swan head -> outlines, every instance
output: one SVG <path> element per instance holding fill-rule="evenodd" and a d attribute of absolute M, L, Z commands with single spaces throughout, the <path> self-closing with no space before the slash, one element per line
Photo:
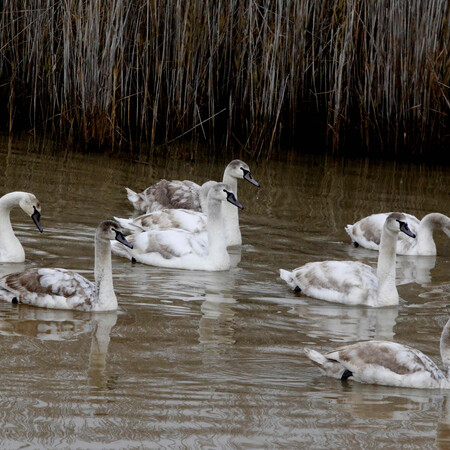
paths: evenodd
<path fill-rule="evenodd" d="M 417 236 L 410 230 L 406 221 L 406 217 L 403 213 L 394 212 L 389 215 L 386 219 L 385 226 L 391 233 L 399 233 L 400 231 L 413 238 Z"/>
<path fill-rule="evenodd" d="M 229 186 L 225 183 L 217 183 L 209 189 L 208 198 L 219 201 L 227 201 L 232 204 L 241 209 L 244 209 L 243 205 L 239 202 Z"/>
<path fill-rule="evenodd" d="M 96 239 L 110 243 L 109 242 L 114 239 L 118 241 L 129 248 L 133 248 L 133 245 L 129 242 L 127 240 L 124 235 L 120 226 L 117 222 L 110 220 L 102 221 L 97 228 L 96 233 Z"/>
<path fill-rule="evenodd" d="M 256 187 L 260 187 L 260 185 L 253 177 L 249 168 L 247 164 L 240 160 L 233 160 L 227 166 L 226 170 L 230 176 L 239 179 L 243 179 L 247 181 Z"/>
<path fill-rule="evenodd" d="M 21 198 L 19 205 L 24 212 L 31 217 L 36 226 L 40 232 L 43 232 L 43 229 L 40 223 L 41 210 L 41 206 L 39 200 L 33 194 L 27 193 Z"/>

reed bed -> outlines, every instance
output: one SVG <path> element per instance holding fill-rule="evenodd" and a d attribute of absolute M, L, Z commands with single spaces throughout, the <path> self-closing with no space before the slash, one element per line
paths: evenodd
<path fill-rule="evenodd" d="M 448 0 L 183 0 L 142 0 L 109 2 L 101 0 L 3 0 L 0 17 L 0 98 L 7 107 L 0 112 L 0 124 L 12 131 L 26 128 L 36 133 L 46 131 L 63 140 L 116 148 L 147 142 L 151 147 L 181 138 L 200 138 L 213 145 L 241 146 L 254 157 L 274 157 L 282 146 L 289 145 L 308 150 L 324 147 L 337 151 L 357 147 L 361 153 L 407 149 L 418 154 L 448 146 L 449 87 L 450 83 Z"/>

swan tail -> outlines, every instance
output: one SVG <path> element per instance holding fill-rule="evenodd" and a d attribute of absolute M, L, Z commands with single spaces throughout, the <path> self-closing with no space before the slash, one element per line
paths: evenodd
<path fill-rule="evenodd" d="M 140 200 L 140 195 L 127 187 L 125 187 L 127 193 L 127 197 L 130 202 L 134 204 Z"/>
<path fill-rule="evenodd" d="M 283 269 L 279 269 L 280 274 L 280 278 L 284 280 L 289 286 L 297 292 L 301 291 L 298 285 L 292 274 L 292 272 Z"/>
<path fill-rule="evenodd" d="M 133 219 L 128 219 L 116 217 L 114 215 L 114 219 L 120 224 L 123 229 L 133 232 L 140 232 L 144 231 L 144 229 L 133 222 Z"/>
<path fill-rule="evenodd" d="M 350 224 L 345 227 L 345 230 L 352 240 L 353 241 L 354 241 L 353 234 L 353 225 L 350 225 Z"/>
<path fill-rule="evenodd" d="M 351 376 L 353 374 L 340 363 L 338 361 L 329 359 L 320 353 L 312 349 L 304 348 L 304 351 L 307 357 L 314 363 L 328 376 L 335 378 L 344 380 Z"/>

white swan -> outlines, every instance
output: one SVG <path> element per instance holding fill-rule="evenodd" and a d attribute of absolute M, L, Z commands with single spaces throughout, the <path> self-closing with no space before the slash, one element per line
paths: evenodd
<path fill-rule="evenodd" d="M 199 197 L 203 212 L 197 211 L 190 209 L 162 209 L 129 219 L 114 217 L 122 227 L 133 232 L 139 232 L 153 230 L 166 230 L 174 228 L 184 230 L 193 233 L 197 233 L 206 231 L 207 217 L 207 198 L 210 188 L 218 183 L 214 181 L 208 181 L 202 185 L 198 192 Z"/>
<path fill-rule="evenodd" d="M 304 349 L 307 356 L 322 369 L 325 375 L 340 379 L 352 378 L 357 382 L 393 386 L 415 388 L 450 389 L 450 321 L 449 319 L 443 330 L 440 341 L 440 349 L 441 357 L 445 370 L 440 370 L 432 360 L 420 351 L 405 345 L 387 341 L 367 341 L 341 347 L 324 355 L 314 350 L 308 348 Z"/>
<path fill-rule="evenodd" d="M 399 298 L 395 282 L 395 247 L 398 235 L 401 231 L 414 238 L 414 234 L 410 231 L 402 213 L 391 213 L 385 221 L 382 234 L 376 276 L 370 266 L 359 262 L 347 261 L 329 261 L 309 263 L 290 272 L 280 268 L 280 277 L 291 287 L 297 291 L 301 291 L 308 296 L 318 298 L 323 300 L 351 305 L 363 305 L 375 307 L 398 304 Z"/>
<path fill-rule="evenodd" d="M 147 213 L 162 209 L 180 208 L 206 212 L 203 204 L 199 196 L 200 190 L 200 186 L 192 181 L 172 181 L 162 180 L 156 184 L 151 186 L 141 193 L 137 193 L 127 188 L 126 189 L 128 198 L 136 210 Z M 238 179 L 243 179 L 260 188 L 260 185 L 253 177 L 247 164 L 240 160 L 233 160 L 227 166 L 224 172 L 223 179 L 223 183 L 227 184 L 232 192 L 237 196 L 238 189 L 237 182 Z M 241 245 L 242 241 L 239 225 L 238 210 L 229 204 L 226 204 L 224 214 L 228 246 Z"/>
<path fill-rule="evenodd" d="M 40 215 L 41 207 L 39 201 L 33 194 L 24 192 L 17 191 L 6 194 L 0 198 L 0 262 L 23 262 L 25 259 L 25 252 L 20 242 L 15 235 L 11 225 L 10 216 L 11 209 L 19 205 L 25 213 L 31 217 L 40 232 L 44 231 L 43 230 L 40 223 Z"/>
<path fill-rule="evenodd" d="M 207 228 L 207 213 L 186 209 L 164 209 L 156 211 L 130 219 L 114 217 L 115 220 L 124 228 L 129 230 L 134 233 L 143 231 L 177 229 L 186 231 L 190 233 L 198 233 L 205 232 Z M 240 231 L 238 214 L 234 214 L 236 209 L 233 205 L 222 204 L 222 215 L 224 223 L 232 222 L 232 226 L 225 230 L 226 241 L 228 247 L 240 244 L 242 240 Z M 203 184 L 199 191 L 200 201 L 203 206 L 202 210 L 207 212 L 207 195 L 209 191 L 217 182 L 210 181 Z"/>
<path fill-rule="evenodd" d="M 231 265 L 227 248 L 222 217 L 223 206 L 222 202 L 229 201 L 234 207 L 243 208 L 231 191 L 229 186 L 223 183 L 216 183 L 210 190 L 208 196 L 207 231 L 207 240 L 204 233 L 190 233 L 183 230 L 149 231 L 132 234 L 126 238 L 133 244 L 133 249 L 129 250 L 112 243 L 112 249 L 113 253 L 141 263 L 157 266 L 171 268 L 214 271 L 221 270 L 228 270 Z"/>
<path fill-rule="evenodd" d="M 436 255 L 436 246 L 433 237 L 433 230 L 440 229 L 450 237 L 450 218 L 440 213 L 431 213 L 426 215 L 420 221 L 414 215 L 404 214 L 412 232 L 416 234 L 417 239 L 412 239 L 400 234 L 397 244 L 396 253 L 400 255 Z M 382 227 L 386 217 L 391 213 L 380 213 L 371 215 L 360 220 L 352 225 L 347 225 L 346 230 L 355 246 L 359 246 L 374 250 L 378 250 L 380 241 Z"/>
<path fill-rule="evenodd" d="M 111 259 L 110 240 L 115 239 L 127 246 L 131 246 L 124 237 L 117 223 L 113 221 L 103 221 L 97 228 L 95 236 L 95 284 L 88 280 L 79 274 L 68 270 L 56 268 L 30 268 L 21 273 L 10 274 L 0 278 L 0 299 L 14 303 L 19 303 L 46 308 L 88 311 L 107 311 L 117 309 L 118 305 L 113 286 Z"/>
<path fill-rule="evenodd" d="M 198 233 L 206 230 L 207 218 L 207 214 L 201 212 L 185 209 L 164 209 L 129 219 L 116 217 L 114 218 L 122 227 L 133 232 L 138 232 L 154 230 L 180 229 L 192 233 Z"/>

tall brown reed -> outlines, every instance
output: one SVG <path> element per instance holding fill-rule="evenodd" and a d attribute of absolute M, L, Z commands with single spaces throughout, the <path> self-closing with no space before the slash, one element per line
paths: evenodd
<path fill-rule="evenodd" d="M 308 146 L 327 144 L 336 151 L 354 143 L 370 149 L 407 147 L 421 153 L 431 143 L 445 145 L 449 106 L 449 51 L 448 5 L 446 0 L 258 0 L 143 0 L 106 2 L 102 0 L 4 0 L 0 17 L 0 99 L 9 106 L 0 119 L 11 130 L 29 125 L 33 131 L 49 130 L 61 139 L 75 139 L 88 143 L 117 146 L 143 142 L 151 144 L 170 141 L 180 136 L 196 135 L 211 142 L 218 138 L 227 145 L 239 144 L 255 156 L 269 156 L 280 143 Z"/>

